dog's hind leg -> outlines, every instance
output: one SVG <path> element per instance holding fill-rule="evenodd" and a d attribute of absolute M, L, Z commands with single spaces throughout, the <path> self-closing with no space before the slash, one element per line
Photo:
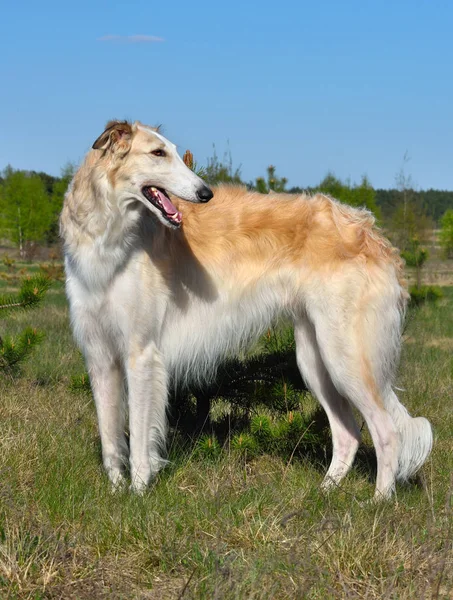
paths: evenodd
<path fill-rule="evenodd" d="M 386 307 L 382 301 L 382 310 L 378 312 L 373 304 L 374 298 L 370 295 L 366 297 L 367 302 L 362 301 L 363 310 L 348 299 L 346 293 L 332 297 L 332 305 L 315 306 L 311 305 L 310 317 L 313 322 L 323 362 L 338 392 L 352 403 L 362 414 L 366 422 L 374 444 L 377 458 L 377 475 L 375 496 L 376 500 L 389 498 L 393 494 L 397 475 L 401 441 L 394 421 L 385 404 L 385 389 L 390 383 L 390 374 L 385 376 L 390 360 L 395 361 L 398 357 L 393 351 L 387 330 L 395 330 L 392 335 L 399 335 L 397 319 L 386 323 L 386 319 L 392 319 L 392 307 L 389 299 Z M 382 328 L 388 335 L 382 335 Z"/>
<path fill-rule="evenodd" d="M 338 393 L 325 367 L 320 354 L 313 326 L 305 316 L 297 320 L 295 324 L 295 333 L 297 360 L 302 376 L 309 388 L 314 394 L 327 414 L 332 434 L 333 451 L 331 463 L 327 473 L 322 483 L 322 488 L 326 489 L 338 485 L 351 468 L 360 442 L 360 434 L 349 402 Z"/>
<path fill-rule="evenodd" d="M 123 374 L 119 366 L 112 360 L 105 358 L 101 359 L 97 357 L 95 361 L 87 359 L 91 385 L 95 402 L 102 447 L 103 464 L 115 489 L 121 486 L 124 480 L 123 471 L 127 454 L 127 445 L 125 435 L 125 420 L 124 383 Z"/>
<path fill-rule="evenodd" d="M 160 455 L 160 450 L 165 443 L 166 429 L 167 383 L 166 370 L 159 352 L 154 344 L 150 343 L 145 347 L 130 354 L 127 363 L 127 376 L 129 395 L 130 456 L 131 480 L 131 489 L 139 493 L 144 491 L 150 480 L 166 462 Z"/>

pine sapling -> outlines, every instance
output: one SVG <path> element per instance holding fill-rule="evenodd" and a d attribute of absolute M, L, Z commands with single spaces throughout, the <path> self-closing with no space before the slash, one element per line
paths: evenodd
<path fill-rule="evenodd" d="M 6 336 L 0 338 L 0 370 L 11 374 L 18 371 L 21 362 L 30 354 L 33 349 L 43 338 L 44 334 L 31 327 L 28 327 L 16 337 Z M 5 317 L 14 311 L 23 310 L 27 310 L 38 305 L 42 300 L 50 284 L 49 279 L 41 274 L 23 279 L 21 287 L 18 293 L 0 296 L 0 316 Z"/>

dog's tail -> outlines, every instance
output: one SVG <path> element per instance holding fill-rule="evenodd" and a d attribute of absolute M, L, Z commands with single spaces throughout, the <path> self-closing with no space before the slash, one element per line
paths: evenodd
<path fill-rule="evenodd" d="M 375 363 L 377 379 L 385 408 L 392 418 L 399 438 L 398 463 L 395 475 L 397 480 L 406 481 L 419 470 L 426 460 L 431 451 L 433 443 L 433 435 L 430 423 L 426 418 L 420 417 L 413 418 L 399 400 L 391 385 L 395 375 L 394 371 L 399 359 L 401 340 L 400 332 L 402 323 L 404 317 L 405 291 L 400 285 L 396 285 L 386 294 L 382 294 L 382 302 L 379 312 L 379 328 L 376 324 L 374 341 L 374 349 L 377 354 Z M 373 315 L 368 312 L 369 319 L 373 321 Z"/>
<path fill-rule="evenodd" d="M 433 443 L 433 434 L 431 426 L 428 420 L 423 417 L 412 418 L 407 410 L 399 401 L 394 391 L 391 388 L 385 396 L 385 407 L 392 417 L 398 432 L 400 445 L 399 446 L 398 469 L 396 474 L 396 478 L 401 481 L 406 481 L 420 469 L 428 457 L 431 451 Z"/>
<path fill-rule="evenodd" d="M 389 270 L 382 272 L 388 276 L 379 280 L 379 272 L 374 279 L 377 287 L 377 298 L 366 307 L 366 324 L 369 335 L 365 336 L 374 369 L 374 374 L 385 408 L 392 418 L 399 438 L 398 463 L 395 475 L 397 480 L 406 481 L 419 470 L 431 452 L 433 441 L 432 429 L 428 419 L 421 417 L 413 418 L 399 400 L 391 385 L 395 375 L 395 369 L 399 360 L 401 344 L 401 330 L 408 296 L 402 277 L 402 262 L 389 246 Z"/>

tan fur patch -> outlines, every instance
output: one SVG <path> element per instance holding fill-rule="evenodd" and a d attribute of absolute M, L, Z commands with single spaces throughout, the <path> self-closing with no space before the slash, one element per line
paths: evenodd
<path fill-rule="evenodd" d="M 240 187 L 220 186 L 215 191 L 214 198 L 206 205 L 193 205 L 176 199 L 175 203 L 183 214 L 183 231 L 189 245 L 200 261 L 222 271 L 222 266 L 231 262 L 239 264 L 255 265 L 257 278 L 265 270 L 297 265 L 318 273 L 341 269 L 343 262 L 360 257 L 365 263 L 382 264 L 392 264 L 402 282 L 402 262 L 397 252 L 375 227 L 373 215 L 365 210 L 358 210 L 339 203 L 323 195 L 312 196 L 280 194 L 260 195 Z"/>

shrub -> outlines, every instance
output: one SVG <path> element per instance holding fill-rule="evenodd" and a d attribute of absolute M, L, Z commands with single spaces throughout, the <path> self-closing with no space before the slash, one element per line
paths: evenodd
<path fill-rule="evenodd" d="M 80 375 L 72 376 L 71 381 L 69 387 L 72 392 L 79 393 L 77 392 L 87 393 L 91 392 L 91 388 L 88 373 L 84 373 Z"/>
<path fill-rule="evenodd" d="M 255 415 L 251 420 L 250 426 L 250 430 L 253 437 L 256 441 L 258 445 L 262 447 L 269 446 L 273 438 L 273 434 L 271 422 L 268 416 L 264 415 Z"/>
<path fill-rule="evenodd" d="M 198 458 L 214 460 L 220 456 L 222 450 L 220 445 L 215 435 L 203 435 L 198 439 L 195 450 L 195 456 Z"/>
<path fill-rule="evenodd" d="M 301 413 L 291 411 L 278 421 L 275 426 L 274 440 L 276 450 L 280 453 L 290 455 L 296 452 L 296 450 L 302 451 L 308 447 L 319 442 L 318 437 L 315 433 L 310 430 L 312 423 L 311 419 L 306 419 Z"/>
<path fill-rule="evenodd" d="M 249 457 L 254 456 L 258 451 L 258 444 L 255 438 L 251 434 L 245 433 L 240 433 L 235 435 L 234 435 L 231 441 L 231 445 L 232 449 L 236 451 Z"/>
<path fill-rule="evenodd" d="M 411 303 L 415 305 L 419 305 L 426 302 L 431 301 L 436 301 L 443 297 L 443 292 L 439 287 L 427 285 L 428 286 L 412 286 L 409 291 L 410 291 Z"/>
<path fill-rule="evenodd" d="M 28 327 L 15 338 L 8 336 L 4 337 L 0 337 L 0 370 L 10 374 L 18 372 L 21 362 L 30 354 L 32 350 L 43 338 L 43 334 L 32 327 Z M 6 316 L 14 311 L 32 308 L 41 302 L 50 284 L 49 279 L 41 275 L 33 277 L 29 277 L 23 280 L 20 290 L 16 295 L 6 295 L 0 296 L 0 310 L 1 316 Z"/>

